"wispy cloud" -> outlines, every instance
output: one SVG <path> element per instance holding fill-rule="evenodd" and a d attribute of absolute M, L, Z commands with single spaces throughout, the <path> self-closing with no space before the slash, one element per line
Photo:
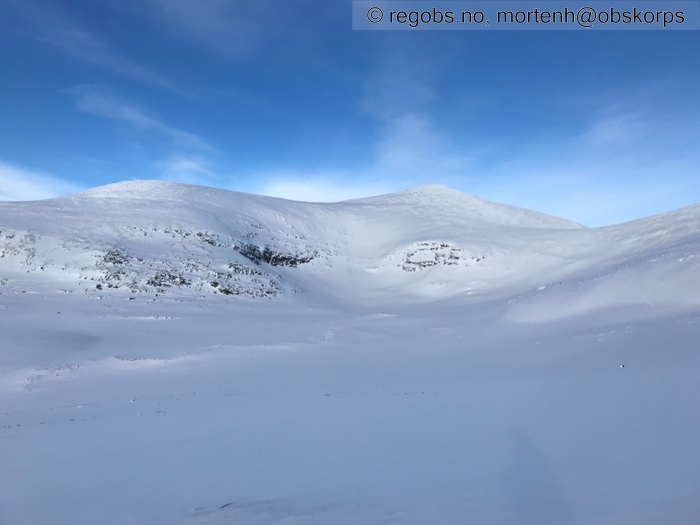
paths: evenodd
<path fill-rule="evenodd" d="M 211 166 L 209 161 L 201 156 L 184 153 L 176 153 L 165 159 L 157 162 L 155 166 L 162 179 L 170 181 L 174 181 L 202 185 L 209 185 L 219 183 L 219 177 Z"/>
<path fill-rule="evenodd" d="M 377 140 L 368 153 L 369 162 L 363 167 L 352 170 L 340 168 L 302 170 L 280 170 L 247 174 L 245 180 L 252 181 L 245 190 L 272 196 L 296 200 L 318 202 L 331 202 L 387 193 L 422 184 L 439 183 L 449 185 L 457 181 L 470 164 L 470 159 L 454 147 L 450 140 L 437 130 L 428 116 L 407 113 L 387 118 L 380 123 Z"/>
<path fill-rule="evenodd" d="M 700 133 L 700 123 L 693 117 L 698 111 L 671 111 L 666 103 L 653 94 L 612 98 L 591 115 L 578 115 L 571 118 L 570 133 L 557 136 L 504 137 L 492 145 L 470 142 L 468 130 L 457 136 L 448 135 L 427 109 L 434 95 L 428 87 L 412 80 L 404 99 L 399 89 L 395 101 L 381 89 L 375 90 L 365 103 L 377 120 L 377 138 L 366 166 L 350 171 L 313 169 L 308 172 L 284 172 L 255 174 L 261 182 L 256 191 L 274 196 L 304 200 L 330 201 L 389 192 L 421 184 L 439 183 L 485 198 L 550 213 L 591 226 L 611 224 L 659 213 L 700 201 L 700 151 L 691 143 Z M 384 79 L 378 86 L 397 86 L 401 83 Z M 411 107 L 420 107 L 420 101 L 425 102 L 425 112 L 411 111 Z"/>
<path fill-rule="evenodd" d="M 165 27 L 178 36 L 187 38 L 193 42 L 230 56 L 243 56 L 255 51 L 266 41 L 271 38 L 276 30 L 284 28 L 283 19 L 288 25 L 290 22 L 284 2 L 277 2 L 273 5 L 269 0 L 208 0 L 204 3 L 199 0 L 139 0 L 130 4 L 131 8 L 157 21 L 161 28 Z"/>
<path fill-rule="evenodd" d="M 111 70 L 116 73 L 142 83 L 176 92 L 183 93 L 173 82 L 156 72 L 131 60 L 109 46 L 95 35 L 78 29 L 54 31 L 44 36 L 45 40 L 66 52 L 78 58 Z"/>
<path fill-rule="evenodd" d="M 369 155 L 371 160 L 365 167 L 352 170 L 332 169 L 317 169 L 306 172 L 298 171 L 279 171 L 250 174 L 246 179 L 258 182 L 246 191 L 295 200 L 318 202 L 331 202 L 387 193 L 418 185 L 439 183 L 454 186 L 459 182 L 472 163 L 471 159 L 452 144 L 450 140 L 437 130 L 426 115 L 405 114 L 388 119 L 381 125 L 378 139 Z"/>
<path fill-rule="evenodd" d="M 372 164 L 366 169 L 365 176 L 369 179 L 381 178 L 401 181 L 403 186 L 415 184 L 436 183 L 448 184 L 465 176 L 473 166 L 474 157 L 472 151 L 477 146 L 460 144 L 442 130 L 435 117 L 436 109 L 443 102 L 434 86 L 434 66 L 429 61 L 416 59 L 411 50 L 393 49 L 381 54 L 374 70 L 364 82 L 364 95 L 359 105 L 364 112 L 375 120 L 377 129 L 377 140 L 374 147 Z"/>
<path fill-rule="evenodd" d="M 214 148 L 203 139 L 194 134 L 182 130 L 167 124 L 150 114 L 145 110 L 111 93 L 107 90 L 98 86 L 76 86 L 65 91 L 74 97 L 77 109 L 89 114 L 125 123 L 140 131 L 153 132 L 168 139 L 177 146 L 204 151 L 214 151 Z"/>
<path fill-rule="evenodd" d="M 253 174 L 247 178 L 260 182 L 251 190 L 258 193 L 297 200 L 330 202 L 397 191 L 413 186 L 438 183 L 456 187 L 473 167 L 474 155 L 440 130 L 430 112 L 430 106 L 439 98 L 427 81 L 430 76 L 421 64 L 402 59 L 400 55 L 390 62 L 378 64 L 377 72 L 365 80 L 365 94 L 358 107 L 376 121 L 376 138 L 367 151 L 368 162 L 362 167 L 350 171 L 345 169 L 313 169 L 308 172 L 292 171 Z"/>
<path fill-rule="evenodd" d="M 313 173 L 279 172 L 270 174 L 258 174 L 263 183 L 252 188 L 236 188 L 265 195 L 292 200 L 310 202 L 336 202 L 350 199 L 383 194 L 395 191 L 401 188 L 381 180 L 370 180 L 353 177 L 348 177 L 348 174 L 336 172 L 319 172 Z"/>
<path fill-rule="evenodd" d="M 111 71 L 122 76 L 141 83 L 183 94 L 183 90 L 168 78 L 128 57 L 96 34 L 86 30 L 68 13 L 57 6 L 56 2 L 39 2 L 35 0 L 5 0 L 5 5 L 24 20 L 31 24 L 38 40 L 46 42 L 66 53 L 74 57 Z"/>
<path fill-rule="evenodd" d="M 136 141 L 146 156 L 159 159 L 151 162 L 153 176 L 166 180 L 203 185 L 220 185 L 222 178 L 212 163 L 223 156 L 220 152 L 201 137 L 165 122 L 151 112 L 115 94 L 102 86 L 87 85 L 70 88 L 64 91 L 74 99 L 76 108 L 81 112 L 125 125 L 136 131 L 132 134 L 140 139 Z M 169 152 L 163 157 L 163 151 Z"/>
<path fill-rule="evenodd" d="M 40 200 L 74 193 L 83 189 L 73 184 L 52 176 L 2 162 L 0 162 L 0 201 L 13 201 Z"/>
<path fill-rule="evenodd" d="M 452 140 L 438 129 L 433 120 L 425 114 L 406 113 L 385 119 L 380 123 L 380 134 L 376 146 L 374 163 L 368 170 L 372 176 L 399 177 L 408 180 L 423 180 L 429 176 L 442 182 L 457 175 L 463 176 L 471 164 L 471 158 L 467 152 L 459 149 Z"/>
<path fill-rule="evenodd" d="M 582 138 L 587 141 L 596 146 L 609 146 L 618 147 L 622 145 L 633 143 L 643 139 L 649 130 L 648 126 L 641 111 L 635 111 L 633 112 L 622 112 L 603 115 L 594 120 Z"/>
<path fill-rule="evenodd" d="M 599 226 L 625 221 L 671 210 L 700 200 L 700 152 L 690 142 L 700 134 L 700 125 L 694 118 L 661 110 L 655 98 L 643 98 L 632 103 L 624 101 L 610 103 L 588 120 L 580 133 L 548 140 L 534 140 L 514 154 L 491 164 L 473 184 L 474 191 L 489 199 L 516 204 L 561 216 L 592 226 Z"/>

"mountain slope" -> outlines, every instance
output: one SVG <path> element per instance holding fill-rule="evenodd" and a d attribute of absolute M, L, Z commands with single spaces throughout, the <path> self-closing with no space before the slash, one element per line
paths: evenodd
<path fill-rule="evenodd" d="M 626 224 L 591 229 L 534 212 L 490 203 L 440 187 L 418 188 L 395 194 L 334 204 L 309 204 L 163 182 L 130 182 L 49 201 L 0 204 L 0 524 L 143 525 L 239 524 L 244 525 L 408 525 L 474 523 L 489 525 L 697 524 L 700 520 L 700 420 L 697 416 L 700 322 L 700 207 L 696 206 Z"/>
<path fill-rule="evenodd" d="M 648 282 L 648 295 L 630 301 L 664 300 L 664 289 L 671 290 L 676 301 L 695 301 L 697 285 L 688 286 L 689 277 L 698 270 L 700 207 L 691 207 L 652 218 L 604 228 L 588 229 L 566 220 L 510 206 L 496 204 L 438 186 L 427 186 L 388 195 L 331 204 L 303 203 L 175 183 L 136 181 L 109 185 L 64 198 L 36 202 L 0 203 L 0 292 L 82 292 L 97 297 L 114 293 L 132 297 L 159 294 L 180 294 L 267 297 L 303 293 L 310 298 L 320 295 L 345 301 L 426 300 L 456 296 L 518 296 L 559 283 L 597 285 L 609 275 L 626 272 L 632 282 L 638 273 Z"/>
<path fill-rule="evenodd" d="M 697 287 L 686 284 L 686 277 L 697 271 L 699 207 L 693 207 L 652 218 L 606 228 L 588 229 L 566 220 L 518 208 L 489 202 L 438 186 L 428 186 L 387 195 L 332 204 L 301 203 L 175 183 L 150 181 L 117 183 L 64 198 L 36 202 L 0 203 L 0 290 L 6 292 L 58 291 L 102 297 L 106 293 L 128 295 L 180 294 L 270 297 L 304 292 L 307 297 L 320 294 L 340 300 L 380 301 L 397 297 L 410 301 L 455 296 L 520 295 L 550 284 L 589 279 L 592 273 L 597 281 L 612 273 L 641 271 L 656 283 L 647 302 L 670 288 L 680 302 L 693 299 Z M 672 268 L 653 269 L 662 261 L 668 261 Z"/>

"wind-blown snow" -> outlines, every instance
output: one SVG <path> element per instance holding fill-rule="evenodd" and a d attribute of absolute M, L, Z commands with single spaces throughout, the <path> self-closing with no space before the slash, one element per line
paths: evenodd
<path fill-rule="evenodd" d="M 700 519 L 700 423 L 697 398 L 700 330 L 700 205 L 611 227 L 590 229 L 559 218 L 482 200 L 437 185 L 333 204 L 304 203 L 159 181 L 134 181 L 105 186 L 68 197 L 43 201 L 0 203 L 0 519 L 1 524 L 425 524 L 696 524 Z"/>

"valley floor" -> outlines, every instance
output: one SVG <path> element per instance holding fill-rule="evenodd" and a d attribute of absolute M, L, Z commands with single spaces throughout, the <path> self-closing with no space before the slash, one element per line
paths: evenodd
<path fill-rule="evenodd" d="M 4 525 L 218 524 L 351 525 L 362 524 L 595 525 L 696 524 L 700 518 L 700 464 L 699 371 L 700 311 L 694 308 L 646 316 L 622 307 L 598 314 L 586 313 L 550 322 L 523 322 L 512 317 L 506 301 L 446 302 L 431 305 L 321 310 L 299 299 L 249 301 L 96 299 L 61 294 L 0 294 L 0 522 Z"/>

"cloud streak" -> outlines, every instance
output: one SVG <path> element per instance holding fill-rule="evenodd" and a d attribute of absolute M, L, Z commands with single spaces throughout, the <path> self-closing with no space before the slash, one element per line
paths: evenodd
<path fill-rule="evenodd" d="M 372 181 L 355 177 L 350 177 L 346 174 L 338 172 L 318 172 L 309 174 L 297 172 L 281 172 L 257 175 L 265 182 L 250 190 L 252 192 L 275 197 L 298 201 L 313 202 L 336 202 L 345 200 L 389 193 L 398 189 L 394 184 L 379 180 Z"/>
<path fill-rule="evenodd" d="M 137 130 L 155 133 L 160 136 L 165 137 L 177 146 L 208 152 L 216 150 L 203 139 L 194 134 L 182 130 L 167 124 L 135 105 L 118 97 L 99 87 L 93 86 L 76 86 L 65 91 L 74 97 L 77 109 L 85 113 L 119 122 L 125 123 Z"/>
<path fill-rule="evenodd" d="M 31 0 L 6 0 L 6 5 L 22 19 L 27 21 L 33 26 L 37 39 L 45 42 L 67 54 L 84 61 L 106 69 L 137 82 L 183 94 L 184 92 L 172 81 L 161 74 L 131 59 L 107 43 L 103 38 L 82 28 L 72 16 L 57 7 L 55 2 L 38 2 Z"/>
<path fill-rule="evenodd" d="M 85 189 L 55 177 L 6 163 L 0 161 L 0 201 L 17 201 L 40 200 L 61 196 L 77 192 Z"/>
<path fill-rule="evenodd" d="M 472 160 L 452 144 L 450 140 L 438 131 L 427 116 L 408 113 L 388 119 L 382 126 L 380 138 L 373 148 L 371 163 L 366 167 L 353 170 L 334 169 L 303 171 L 280 171 L 250 174 L 246 179 L 259 182 L 246 190 L 266 195 L 295 200 L 318 202 L 332 202 L 393 192 L 417 185 L 439 183 L 455 187 L 472 165 Z"/>
<path fill-rule="evenodd" d="M 590 226 L 602 226 L 660 213 L 692 203 L 700 197 L 700 152 L 688 144 L 689 138 L 700 135 L 700 126 L 695 119 L 656 111 L 654 99 L 644 99 L 633 104 L 613 103 L 597 114 L 579 134 L 555 139 L 535 140 L 514 154 L 490 164 L 473 186 L 484 198 L 512 203 L 565 217 Z"/>
<path fill-rule="evenodd" d="M 276 30 L 283 28 L 284 24 L 272 24 L 276 20 L 283 20 L 286 12 L 284 2 L 279 2 L 274 5 L 268 0 L 238 0 L 234 2 L 227 0 L 207 0 L 204 6 L 200 0 L 139 0 L 130 4 L 131 8 L 158 22 L 159 26 L 168 28 L 170 32 L 180 37 L 184 36 L 193 42 L 228 56 L 244 56 L 253 53 L 266 41 L 271 38 Z"/>
<path fill-rule="evenodd" d="M 215 172 L 210 166 L 210 162 L 201 156 L 183 153 L 177 153 L 155 164 L 156 169 L 160 172 L 160 177 L 164 180 L 188 183 L 190 184 L 209 185 L 218 182 L 219 178 Z"/>
<path fill-rule="evenodd" d="M 283 172 L 257 174 L 262 182 L 255 191 L 274 196 L 302 200 L 332 201 L 384 193 L 422 184 L 440 183 L 490 200 L 512 204 L 560 216 L 590 226 L 613 224 L 667 211 L 692 203 L 700 198 L 700 152 L 689 143 L 700 134 L 700 125 L 692 116 L 695 112 L 670 112 L 656 98 L 640 96 L 631 100 L 612 100 L 590 118 L 572 117 L 580 131 L 562 136 L 503 137 L 489 145 L 470 143 L 468 132 L 458 136 L 448 136 L 428 113 L 411 112 L 399 101 L 381 104 L 382 96 L 376 96 L 369 107 L 383 109 L 375 111 L 379 132 L 368 166 L 350 171 L 313 169 L 308 172 Z M 411 82 L 410 100 L 430 99 L 431 91 Z"/>
<path fill-rule="evenodd" d="M 474 167 L 474 156 L 441 131 L 430 114 L 428 107 L 438 99 L 436 92 L 424 80 L 429 77 L 423 65 L 400 58 L 377 66 L 377 72 L 365 81 L 365 94 L 358 106 L 376 121 L 377 137 L 367 153 L 368 164 L 352 171 L 345 169 L 313 169 L 309 172 L 293 171 L 254 174 L 247 178 L 261 182 L 248 191 L 295 200 L 332 202 L 387 193 L 419 185 L 436 183 L 457 187 Z"/>

